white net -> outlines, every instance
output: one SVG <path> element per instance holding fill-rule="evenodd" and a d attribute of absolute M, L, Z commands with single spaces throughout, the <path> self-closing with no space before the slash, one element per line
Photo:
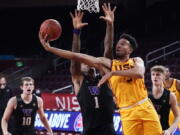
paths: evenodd
<path fill-rule="evenodd" d="M 90 13 L 95 12 L 96 13 L 100 11 L 99 4 L 99 0 L 78 0 L 77 9 L 80 10 L 88 10 Z"/>

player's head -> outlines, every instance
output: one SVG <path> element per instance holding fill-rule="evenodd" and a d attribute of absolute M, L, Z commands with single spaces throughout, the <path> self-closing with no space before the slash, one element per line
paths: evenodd
<path fill-rule="evenodd" d="M 22 79 L 21 77 L 20 83 L 20 87 L 23 91 L 23 93 L 28 95 L 32 94 L 32 93 L 34 89 L 34 79 L 30 77 L 23 77 Z"/>
<path fill-rule="evenodd" d="M 170 78 L 171 74 L 169 68 L 170 67 L 165 67 L 166 69 L 166 78 L 164 79 L 168 80 Z"/>
<path fill-rule="evenodd" d="M 6 78 L 4 76 L 0 76 L 0 90 L 1 90 L 5 89 L 6 85 L 7 81 L 6 83 Z"/>
<path fill-rule="evenodd" d="M 120 37 L 120 38 L 117 44 L 116 45 L 116 55 L 118 58 L 122 58 L 126 56 L 131 54 L 135 48 L 136 49 L 138 46 L 138 45 L 135 38 L 128 34 L 122 34 Z"/>
<path fill-rule="evenodd" d="M 157 66 L 153 66 L 151 69 L 151 80 L 154 86 L 155 85 L 163 85 L 164 79 L 165 81 L 166 73 L 166 68 L 165 67 L 160 65 L 155 65 Z"/>
<path fill-rule="evenodd" d="M 94 77 L 96 71 L 94 67 L 91 67 L 86 64 L 82 63 L 81 64 L 81 71 L 85 76 L 89 76 Z"/>

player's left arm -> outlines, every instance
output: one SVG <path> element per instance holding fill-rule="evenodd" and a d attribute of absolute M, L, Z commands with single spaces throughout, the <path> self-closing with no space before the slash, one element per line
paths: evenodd
<path fill-rule="evenodd" d="M 72 13 L 70 13 L 71 19 L 72 17 L 72 22 L 74 30 L 74 31 L 78 31 L 80 33 L 73 32 L 72 50 L 72 52 L 80 53 L 81 44 L 80 37 L 81 33 L 81 29 L 85 26 L 89 24 L 88 23 L 82 22 L 83 16 L 84 18 L 84 12 L 78 11 L 76 9 L 74 14 Z M 74 78 L 78 78 L 80 75 L 81 77 L 81 66 L 80 62 L 74 61 L 72 59 L 70 67 L 71 74 L 73 77 L 75 76 L 79 76 Z"/>
<path fill-rule="evenodd" d="M 38 97 L 37 96 L 38 106 L 38 111 L 37 111 L 40 117 L 40 119 L 43 124 L 47 130 L 49 134 L 49 135 L 53 135 L 52 129 L 51 128 L 45 115 L 43 107 L 43 102 L 42 98 Z"/>
<path fill-rule="evenodd" d="M 170 124 L 170 127 L 166 130 L 163 132 L 166 133 L 167 132 L 171 134 L 177 127 L 179 122 L 180 122 L 180 113 L 178 108 L 177 101 L 176 97 L 174 93 L 170 92 L 170 102 L 169 100 L 171 108 L 173 113 L 175 117 L 174 121 L 173 122 L 171 126 Z M 164 135 L 166 135 L 165 133 Z"/>
<path fill-rule="evenodd" d="M 111 59 L 113 59 L 113 49 L 114 33 L 114 13 L 116 9 L 116 5 L 112 10 L 109 2 L 108 4 L 104 3 L 102 6 L 102 8 L 104 12 L 104 16 L 100 16 L 100 19 L 103 19 L 106 23 L 106 33 L 104 41 L 104 57 Z"/>

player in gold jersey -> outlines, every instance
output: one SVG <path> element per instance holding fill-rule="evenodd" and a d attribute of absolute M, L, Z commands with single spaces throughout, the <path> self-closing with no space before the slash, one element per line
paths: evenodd
<path fill-rule="evenodd" d="M 109 80 L 109 84 L 117 100 L 117 104 L 120 109 L 120 112 L 122 121 L 123 131 L 124 135 L 162 135 L 162 130 L 158 116 L 152 104 L 148 99 L 147 91 L 144 84 L 144 75 L 145 69 L 143 60 L 139 57 L 135 58 L 130 58 L 130 55 L 137 46 L 136 40 L 131 36 L 127 34 L 122 34 L 116 46 L 116 53 L 117 59 L 112 60 L 108 58 L 102 57 L 97 58 L 92 56 L 80 53 L 77 53 L 56 48 L 50 46 L 49 41 L 48 41 L 40 36 L 40 41 L 44 49 L 61 57 L 85 63 L 91 67 L 95 67 L 106 75 L 102 79 L 99 84 L 99 86 L 108 80 Z"/>
<path fill-rule="evenodd" d="M 142 59 L 138 57 L 134 58 L 130 58 L 130 55 L 136 47 L 136 42 L 134 38 L 126 34 L 121 36 L 119 41 L 117 45 L 116 46 L 116 50 L 117 60 L 112 60 L 111 72 L 107 73 L 101 80 L 98 85 L 100 86 L 101 85 L 108 80 L 110 85 L 117 100 L 118 101 L 116 101 L 120 109 L 120 112 L 121 116 L 124 135 L 156 135 L 161 134 L 161 127 L 156 113 L 150 101 L 148 100 L 147 95 L 147 91 L 144 84 L 144 71 L 145 73 L 144 63 Z"/>
<path fill-rule="evenodd" d="M 176 79 L 171 77 L 171 74 L 169 68 L 166 67 L 166 78 L 164 82 L 164 87 L 169 90 L 173 92 L 176 96 L 178 104 L 179 110 L 180 108 L 180 80 Z M 170 126 L 172 124 L 174 120 L 174 116 L 172 111 L 170 111 L 169 118 L 169 122 Z M 180 130 L 180 124 L 179 122 L 178 127 Z"/>

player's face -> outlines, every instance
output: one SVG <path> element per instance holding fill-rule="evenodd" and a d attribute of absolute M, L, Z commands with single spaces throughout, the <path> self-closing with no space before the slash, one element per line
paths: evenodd
<path fill-rule="evenodd" d="M 166 78 L 164 79 L 169 79 L 170 77 L 170 72 L 168 68 L 166 68 Z"/>
<path fill-rule="evenodd" d="M 94 74 L 94 70 L 95 72 L 94 68 L 90 67 L 87 65 L 83 63 L 81 65 L 81 71 L 84 75 L 88 76 L 87 75 L 93 76 Z"/>
<path fill-rule="evenodd" d="M 0 80 L 0 89 L 4 89 L 6 86 L 6 80 L 3 76 Z"/>
<path fill-rule="evenodd" d="M 165 75 L 163 73 L 159 72 L 152 71 L 151 74 L 151 78 L 153 85 L 163 85 L 163 81 L 165 80 Z"/>
<path fill-rule="evenodd" d="M 81 71 L 84 75 L 88 75 L 88 73 L 90 69 L 91 68 L 87 65 L 83 63 L 81 63 Z"/>
<path fill-rule="evenodd" d="M 116 46 L 116 56 L 119 58 L 121 58 L 127 55 L 130 55 L 132 53 L 132 49 L 129 41 L 123 38 L 119 40 Z"/>
<path fill-rule="evenodd" d="M 32 94 L 32 93 L 34 89 L 34 82 L 32 81 L 24 81 L 22 86 L 21 87 L 22 91 L 23 89 L 23 93 L 28 95 Z"/>

